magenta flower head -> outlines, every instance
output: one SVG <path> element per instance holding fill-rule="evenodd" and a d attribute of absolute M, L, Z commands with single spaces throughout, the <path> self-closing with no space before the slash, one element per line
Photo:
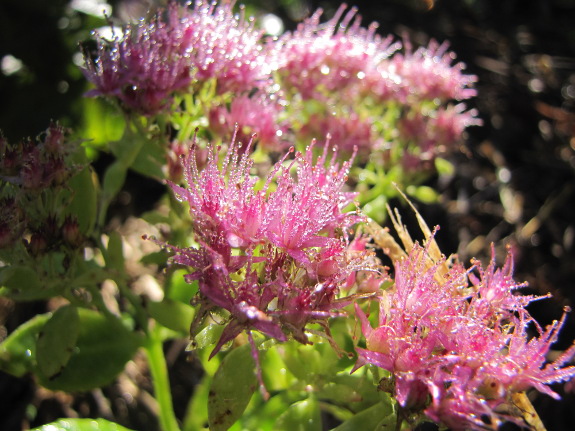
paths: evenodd
<path fill-rule="evenodd" d="M 245 143 L 249 142 L 254 134 L 257 145 L 270 151 L 285 149 L 285 134 L 288 128 L 280 123 L 279 117 L 283 110 L 275 95 L 261 92 L 251 95 L 245 94 L 234 97 L 229 106 L 214 106 L 209 114 L 210 128 L 220 136 L 230 140 L 236 132 L 236 139 Z"/>
<path fill-rule="evenodd" d="M 413 52 L 409 40 L 404 40 L 405 53 L 396 53 L 391 57 L 381 62 L 375 74 L 368 76 L 373 96 L 376 96 L 384 100 L 391 98 L 404 102 L 409 102 L 438 99 L 442 103 L 453 100 L 461 101 L 476 96 L 476 91 L 473 86 L 477 79 L 476 75 L 464 74 L 465 65 L 461 62 L 453 64 L 455 57 L 455 53 L 448 51 L 448 43 L 439 44 L 433 39 L 427 47 L 422 47 Z"/>
<path fill-rule="evenodd" d="M 87 79 L 97 87 L 86 94 L 90 96 L 104 96 L 118 101 L 124 109 L 146 115 L 155 115 L 168 107 L 174 94 L 185 89 L 190 85 L 192 78 L 190 60 L 181 46 L 183 34 L 178 22 L 174 22 L 174 13 L 176 6 L 172 4 L 170 18 L 166 21 L 159 12 L 150 22 L 142 21 L 135 25 L 128 25 L 122 35 L 116 35 L 112 41 L 107 41 L 96 33 L 98 47 L 96 59 L 91 59 L 88 53 L 85 54 L 86 65 L 83 71 Z"/>
<path fill-rule="evenodd" d="M 407 257 L 394 263 L 396 273 L 394 287 L 381 293 L 379 322 L 374 329 L 358 305 L 356 309 L 367 344 L 365 349 L 359 348 L 356 368 L 369 363 L 389 371 L 392 375 L 392 391 L 404 413 L 423 412 L 428 418 L 456 430 L 476 429 L 483 430 L 507 420 L 520 422 L 519 418 L 507 415 L 502 407 L 520 392 L 533 388 L 557 398 L 557 394 L 548 387 L 550 383 L 565 381 L 575 376 L 575 366 L 564 366 L 575 354 L 575 345 L 554 361 L 546 364 L 546 357 L 564 320 L 543 330 L 533 320 L 525 309 L 528 302 L 537 298 L 514 295 L 513 291 L 520 287 L 512 278 L 512 255 L 508 256 L 503 269 L 497 269 L 493 261 L 485 270 L 478 261 L 469 271 L 457 264 L 439 276 L 439 268 L 445 269 L 445 261 L 433 264 L 428 256 L 429 241 L 425 248 L 416 244 Z M 527 328 L 530 324 L 535 326 L 539 336 L 529 339 Z"/>
<path fill-rule="evenodd" d="M 219 4 L 198 1 L 192 7 L 180 6 L 175 2 L 169 3 L 168 12 L 161 10 L 150 20 L 127 26 L 122 34 L 109 41 L 97 35 L 97 55 L 94 60 L 86 52 L 84 74 L 97 88 L 89 92 L 88 96 L 105 96 L 116 100 L 127 110 L 150 116 L 155 115 L 169 107 L 174 94 L 188 90 L 193 83 L 202 83 L 212 79 L 216 81 L 218 92 L 233 91 L 246 91 L 267 85 L 269 78 L 269 71 L 261 54 L 263 48 L 259 42 L 262 33 L 254 29 L 253 22 L 244 17 L 243 12 L 238 16 L 233 13 L 234 1 L 223 1 Z"/>
<path fill-rule="evenodd" d="M 170 183 L 178 199 L 189 203 L 195 246 L 184 248 L 168 246 L 174 253 L 171 262 L 192 268 L 186 280 L 199 282 L 199 292 L 196 302 L 201 305 L 193 329 L 198 329 L 204 316 L 213 310 L 226 310 L 230 318 L 213 354 L 241 332 L 255 330 L 281 341 L 290 337 L 307 344 L 306 325 L 311 322 L 325 323 L 328 318 L 338 314 L 338 309 L 351 302 L 340 296 L 342 287 L 348 288 L 350 277 L 357 270 L 371 269 L 374 264 L 371 251 L 355 247 L 350 252 L 350 230 L 360 217 L 344 210 L 355 196 L 342 190 L 352 161 L 336 163 L 337 151 L 331 151 L 328 140 L 318 158 L 313 157 L 313 143 L 304 154 L 298 152 L 293 160 L 287 160 L 293 149 L 281 158 L 262 182 L 252 175 L 253 160 L 249 158 L 250 141 L 245 150 L 234 139 L 228 148 L 208 146 L 208 157 L 204 168 L 199 170 L 194 147 L 184 161 L 185 187 Z"/>
<path fill-rule="evenodd" d="M 361 18 L 354 7 L 345 13 L 346 6 L 342 5 L 333 18 L 325 23 L 320 24 L 320 18 L 323 12 L 320 8 L 309 18 L 299 25 L 296 31 L 284 35 L 277 41 L 273 59 L 275 68 L 279 73 L 287 89 L 299 93 L 303 99 L 326 100 L 331 92 L 355 94 L 360 83 L 382 60 L 389 57 L 400 45 L 392 42 L 392 37 L 383 38 L 376 34 L 377 24 L 373 24 L 367 28 L 361 27 Z"/>

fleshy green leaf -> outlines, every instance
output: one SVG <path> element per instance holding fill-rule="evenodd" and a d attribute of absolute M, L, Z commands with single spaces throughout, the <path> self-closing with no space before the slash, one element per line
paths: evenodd
<path fill-rule="evenodd" d="M 51 378 L 59 373 L 67 363 L 73 353 L 79 333 L 79 322 L 78 311 L 76 307 L 69 305 L 57 309 L 52 316 L 44 326 L 39 335 L 36 347 L 36 361 L 41 372 L 49 378 Z"/>
<path fill-rule="evenodd" d="M 257 386 L 257 381 L 255 373 L 255 362 L 251 355 L 251 347 L 248 343 L 231 351 L 223 360 L 214 376 L 208 396 L 208 422 L 212 431 L 224 431 L 228 429 L 240 418 L 247 406 Z"/>
<path fill-rule="evenodd" d="M 354 431 L 359 430 L 372 431 L 389 429 L 390 431 L 393 427 L 390 428 L 384 427 L 382 425 L 395 422 L 395 416 L 391 402 L 381 402 L 360 412 L 331 431 Z"/>
<path fill-rule="evenodd" d="M 221 335 L 223 331 L 224 326 L 220 324 L 209 324 L 194 337 L 193 344 L 194 349 L 203 349 L 210 346 L 215 346 Z"/>
<path fill-rule="evenodd" d="M 180 269 L 175 271 L 171 276 L 166 290 L 166 294 L 169 298 L 180 301 L 185 304 L 190 304 L 190 300 L 198 291 L 198 282 L 189 283 L 185 281 L 184 276 L 190 272 L 187 270 Z"/>
<path fill-rule="evenodd" d="M 194 309 L 190 306 L 166 297 L 160 302 L 149 301 L 146 306 L 151 316 L 164 326 L 185 335 L 189 333 L 189 329 L 194 315 Z"/>
<path fill-rule="evenodd" d="M 52 313 L 38 315 L 21 325 L 0 344 L 0 369 L 17 377 L 20 377 L 32 370 L 35 362 L 35 352 L 38 335 L 46 323 L 52 315 Z"/>
<path fill-rule="evenodd" d="M 96 223 L 98 199 L 98 193 L 97 176 L 89 166 L 70 179 L 69 185 L 73 191 L 72 201 L 66 206 L 66 213 L 76 215 L 81 232 L 87 234 L 91 233 Z"/>
<path fill-rule="evenodd" d="M 439 195 L 437 191 L 430 187 L 426 186 L 408 186 L 406 190 L 407 194 L 411 196 L 424 203 L 428 204 L 437 202 Z"/>
<path fill-rule="evenodd" d="M 297 402 L 290 406 L 278 419 L 275 425 L 275 430 L 280 431 L 321 431 L 322 427 L 321 414 L 317 400 L 312 397 L 305 400 Z"/>
<path fill-rule="evenodd" d="M 455 172 L 455 166 L 449 161 L 445 159 L 438 157 L 434 160 L 436 171 L 441 175 L 452 176 Z"/>
<path fill-rule="evenodd" d="M 61 419 L 57 421 L 35 428 L 30 431 L 130 431 L 129 429 L 112 422 L 102 419 Z"/>
<path fill-rule="evenodd" d="M 0 285 L 17 292 L 28 291 L 28 292 L 33 291 L 40 290 L 42 286 L 41 282 L 36 271 L 28 266 L 12 266 L 8 267 L 0 268 Z"/>
<path fill-rule="evenodd" d="M 130 331 L 117 319 L 105 316 L 95 311 L 84 309 L 79 309 L 79 332 L 76 347 L 68 362 L 59 374 L 51 378 L 38 369 L 36 373 L 41 384 L 49 389 L 68 391 L 85 391 L 108 384 L 122 371 L 127 361 L 131 359 L 142 341 L 142 337 L 137 333 Z"/>
<path fill-rule="evenodd" d="M 124 266 L 123 243 L 121 235 L 114 231 L 110 233 L 107 249 L 108 253 L 108 261 L 106 262 L 109 267 L 120 271 L 124 271 Z"/>

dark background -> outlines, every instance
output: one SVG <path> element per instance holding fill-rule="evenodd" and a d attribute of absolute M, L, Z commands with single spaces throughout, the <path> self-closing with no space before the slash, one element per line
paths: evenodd
<path fill-rule="evenodd" d="M 457 252 L 464 262 L 473 257 L 488 259 L 490 242 L 496 243 L 501 258 L 504 244 L 509 244 L 515 252 L 516 280 L 529 282 L 527 293 L 541 294 L 552 293 L 553 299 L 536 302 L 530 309 L 543 326 L 561 316 L 564 307 L 575 303 L 575 13 L 575 0 L 440 0 L 433 3 L 422 0 L 381 0 L 376 2 L 355 1 L 366 25 L 377 20 L 383 34 L 409 35 L 415 44 L 425 44 L 431 38 L 450 41 L 451 48 L 467 66 L 467 71 L 478 76 L 478 96 L 468 104 L 478 109 L 485 126 L 470 128 L 461 152 L 451 157 L 457 168 L 454 177 L 430 179 L 429 185 L 439 189 L 442 195 L 439 204 L 418 206 L 430 226 L 439 224 L 441 228 L 437 238 L 444 252 Z M 79 131 L 82 126 L 81 96 L 88 86 L 72 59 L 78 52 L 78 42 L 88 40 L 90 29 L 103 25 L 104 21 L 70 9 L 68 0 L 0 0 L 0 61 L 10 55 L 21 60 L 24 66 L 14 74 L 0 73 L 0 128 L 9 141 L 36 135 L 46 128 L 52 118 Z M 0 430 L 20 429 L 23 418 L 30 418 L 30 426 L 37 426 L 73 412 L 83 415 L 103 415 L 96 396 L 88 393 L 74 397 L 39 393 L 30 379 L 15 379 L 0 373 Z M 567 394 L 560 403 L 542 395 L 534 397 L 534 403 L 549 431 L 570 430 L 575 422 L 574 394 Z M 283 18 L 287 28 L 293 28 L 294 22 L 321 6 L 330 18 L 340 2 L 309 2 L 293 0 L 275 0 L 263 2 L 247 2 Z M 0 299 L 0 322 L 8 332 L 36 313 L 43 311 L 44 304 L 14 305 Z M 113 419 L 139 430 L 154 430 L 158 426 L 142 406 L 115 411 Z M 195 384 L 179 354 L 174 354 L 173 376 L 175 388 L 184 403 Z M 145 13 L 147 6 L 136 1 L 115 2 L 113 20 L 119 20 Z M 575 339 L 575 319 L 571 315 L 555 349 L 566 349 Z M 143 208 L 154 205 L 141 188 L 128 190 Z M 102 396 L 113 399 L 116 388 L 104 389 Z"/>

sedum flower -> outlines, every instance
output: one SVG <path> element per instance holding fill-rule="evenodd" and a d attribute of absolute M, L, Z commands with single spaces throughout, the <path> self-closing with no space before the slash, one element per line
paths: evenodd
<path fill-rule="evenodd" d="M 286 131 L 286 127 L 280 124 L 279 116 L 283 109 L 274 96 L 263 92 L 259 92 L 251 96 L 247 94 L 236 96 L 228 106 L 214 106 L 209 113 L 210 128 L 224 139 L 231 139 L 237 128 L 239 132 L 236 137 L 238 141 L 247 143 L 254 134 L 258 145 L 269 150 L 277 150 L 284 147 L 282 137 Z"/>
<path fill-rule="evenodd" d="M 88 92 L 87 96 L 104 96 L 118 101 L 124 109 L 150 116 L 157 114 L 168 107 L 174 94 L 188 88 L 192 79 L 190 59 L 181 45 L 184 34 L 174 15 L 176 6 L 172 4 L 170 18 L 166 21 L 159 13 L 148 22 L 142 21 L 134 25 L 128 25 L 121 35 L 116 35 L 112 41 L 107 41 L 96 33 L 97 55 L 93 60 L 85 53 L 85 66 L 82 70 L 87 79 L 97 87 Z"/>
<path fill-rule="evenodd" d="M 440 44 L 433 39 L 427 47 L 421 47 L 414 52 L 409 41 L 405 39 L 404 43 L 405 53 L 398 52 L 378 65 L 377 71 L 367 77 L 372 94 L 383 100 L 391 98 L 406 103 L 412 103 L 423 100 L 437 100 L 442 103 L 454 100 L 461 101 L 474 97 L 477 93 L 473 86 L 477 79 L 475 75 L 464 74 L 465 65 L 461 63 L 452 64 L 456 57 L 454 53 L 449 51 L 447 43 Z"/>
<path fill-rule="evenodd" d="M 376 33 L 377 24 L 373 23 L 367 28 L 361 27 L 361 18 L 353 7 L 344 14 L 347 5 L 342 5 L 332 19 L 320 25 L 320 18 L 323 12 L 320 8 L 309 18 L 299 25 L 295 31 L 281 36 L 275 44 L 273 55 L 274 66 L 288 90 L 297 92 L 304 99 L 326 100 L 335 93 L 355 94 L 362 79 L 384 59 L 390 56 L 398 47 L 398 43 L 393 43 L 391 37 L 383 38 Z"/>
<path fill-rule="evenodd" d="M 269 71 L 264 61 L 260 42 L 261 32 L 255 29 L 252 21 L 245 18 L 244 14 L 235 15 L 233 11 L 234 1 L 211 2 L 197 1 L 192 7 L 180 6 L 175 2 L 170 3 L 167 12 L 161 10 L 148 21 L 142 21 L 134 25 L 128 25 L 122 34 L 109 41 L 96 34 L 97 54 L 94 60 L 86 53 L 84 75 L 97 87 L 86 94 L 90 96 L 105 96 L 118 101 L 124 109 L 148 116 L 156 115 L 169 107 L 174 95 L 188 91 L 192 84 L 215 80 L 218 92 L 233 91 L 241 92 L 264 86 L 269 78 Z"/>
<path fill-rule="evenodd" d="M 366 341 L 366 349 L 358 348 L 358 361 L 355 368 L 371 363 L 392 373 L 392 390 L 403 411 L 423 412 L 427 417 L 454 430 L 484 429 L 506 420 L 520 421 L 505 414 L 503 408 L 516 393 L 532 388 L 557 398 L 557 394 L 548 387 L 550 383 L 565 381 L 575 376 L 575 366 L 564 366 L 575 354 L 575 345 L 554 361 L 546 364 L 546 357 L 564 321 L 556 322 L 544 330 L 537 325 L 525 309 L 526 304 L 537 298 L 514 295 L 513 291 L 522 286 L 513 281 L 512 255 L 508 256 L 502 269 L 497 269 L 493 261 L 484 270 L 479 261 L 469 271 L 455 263 L 443 277 L 436 276 L 444 261 L 429 266 L 428 248 L 416 244 L 407 257 L 394 263 L 396 273 L 394 287 L 381 293 L 379 321 L 375 329 L 357 304 L 356 309 Z M 538 336 L 528 339 L 528 327 L 535 326 Z"/>
<path fill-rule="evenodd" d="M 360 218 L 353 213 L 343 212 L 355 195 L 342 191 L 352 160 L 338 164 L 334 150 L 329 158 L 329 140 L 318 158 L 313 157 L 313 143 L 304 154 L 297 153 L 294 159 L 287 161 L 292 149 L 273 166 L 266 179 L 260 183 L 252 174 L 253 162 L 249 155 L 249 146 L 244 152 L 234 139 L 223 155 L 221 147 L 208 146 L 208 156 L 204 169 L 198 169 L 194 147 L 184 162 L 185 187 L 170 183 L 178 199 L 189 203 L 195 246 L 184 248 L 167 245 L 174 253 L 171 262 L 191 267 L 187 281 L 198 280 L 199 292 L 196 302 L 201 306 L 193 326 L 196 331 L 204 317 L 216 310 L 226 310 L 229 316 L 225 329 L 212 354 L 243 331 L 257 330 L 282 342 L 290 336 L 303 343 L 309 343 L 305 327 L 311 322 L 323 323 L 350 301 L 340 296 L 342 287 L 348 289 L 350 277 L 355 271 L 373 267 L 372 253 L 356 247 L 350 252 L 349 230 Z"/>

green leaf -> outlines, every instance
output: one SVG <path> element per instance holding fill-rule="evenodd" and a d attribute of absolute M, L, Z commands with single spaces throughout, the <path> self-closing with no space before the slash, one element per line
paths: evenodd
<path fill-rule="evenodd" d="M 38 335 L 46 323 L 52 315 L 52 313 L 38 315 L 21 325 L 4 340 L 0 345 L 0 368 L 1 370 L 17 377 L 20 377 L 33 369 L 35 362 L 35 352 Z"/>
<path fill-rule="evenodd" d="M 107 249 L 108 253 L 106 265 L 113 269 L 115 269 L 121 272 L 124 270 L 124 263 L 125 261 L 123 253 L 123 243 L 122 236 L 117 232 L 114 231 L 110 233 Z"/>
<path fill-rule="evenodd" d="M 352 431 L 361 430 L 370 431 L 383 430 L 387 429 L 391 430 L 393 428 L 385 428 L 381 426 L 390 421 L 395 422 L 395 416 L 391 402 L 391 401 L 387 402 L 381 402 L 360 412 L 331 431 Z"/>
<path fill-rule="evenodd" d="M 76 347 L 67 364 L 58 375 L 50 377 L 45 374 L 39 368 L 35 371 L 41 384 L 51 390 L 76 391 L 84 391 L 103 386 L 111 382 L 123 369 L 127 361 L 131 359 L 142 342 L 142 336 L 137 333 L 130 331 L 117 319 L 105 316 L 95 311 L 84 309 L 78 309 L 80 327 Z"/>
<path fill-rule="evenodd" d="M 266 350 L 265 355 L 262 355 L 261 362 L 262 369 L 265 386 L 268 391 L 275 391 L 286 390 L 295 382 L 295 378 L 291 372 L 287 368 L 278 350 L 278 345 Z"/>
<path fill-rule="evenodd" d="M 317 400 L 313 396 L 305 400 L 297 402 L 290 406 L 276 421 L 275 430 L 280 431 L 321 431 L 322 427 L 321 414 Z"/>
<path fill-rule="evenodd" d="M 455 166 L 449 161 L 445 159 L 437 157 L 434 162 L 435 162 L 435 167 L 439 175 L 450 176 L 454 175 L 455 171 Z"/>
<path fill-rule="evenodd" d="M 118 193 L 121 189 L 124 184 L 127 175 L 127 171 L 128 167 L 120 160 L 116 160 L 114 163 L 109 166 L 104 175 L 103 184 L 103 193 L 105 202 L 110 202 Z"/>
<path fill-rule="evenodd" d="M 36 347 L 36 360 L 40 371 L 50 379 L 59 373 L 67 363 L 73 353 L 79 333 L 79 320 L 77 307 L 67 305 L 56 310 L 52 316 L 45 325 L 39 335 Z"/>
<path fill-rule="evenodd" d="M 212 323 L 207 326 L 194 337 L 193 342 L 193 349 L 203 349 L 210 346 L 214 347 L 221 335 L 224 329 L 224 325 Z"/>
<path fill-rule="evenodd" d="M 437 202 L 439 198 L 439 193 L 432 188 L 427 186 L 408 186 L 406 190 L 407 194 L 411 196 L 424 203 L 428 204 Z"/>
<path fill-rule="evenodd" d="M 186 305 L 178 301 L 173 300 L 169 298 L 165 298 L 160 302 L 147 301 L 146 308 L 148 309 L 150 316 L 164 326 L 180 333 L 184 336 L 188 334 L 191 322 L 192 322 L 194 314 L 194 310 L 190 305 Z"/>
<path fill-rule="evenodd" d="M 61 419 L 59 420 L 31 430 L 32 431 L 130 431 L 129 429 L 112 422 L 102 419 Z"/>
<path fill-rule="evenodd" d="M 0 268 L 0 285 L 15 291 L 30 291 L 39 290 L 42 288 L 42 284 L 36 270 L 26 266 L 10 266 L 8 267 Z"/>
<path fill-rule="evenodd" d="M 223 360 L 214 376 L 208 396 L 208 422 L 212 431 L 224 431 L 228 429 L 241 417 L 249 402 L 257 386 L 257 381 L 255 373 L 255 362 L 251 355 L 251 344 L 246 344 L 231 351 Z"/>
<path fill-rule="evenodd" d="M 97 177 L 92 168 L 87 167 L 69 180 L 69 185 L 73 191 L 72 199 L 66 208 L 66 214 L 76 215 L 81 232 L 85 234 L 90 234 L 95 226 L 97 216 L 98 198 L 98 188 Z"/>
<path fill-rule="evenodd" d="M 191 299 L 197 292 L 199 287 L 197 280 L 192 283 L 185 282 L 184 276 L 190 272 L 189 270 L 180 269 L 173 272 L 169 280 L 166 291 L 166 295 L 170 298 L 181 302 L 185 304 L 190 304 Z"/>
<path fill-rule="evenodd" d="M 150 140 L 143 145 L 142 149 L 135 158 L 134 163 L 130 166 L 133 170 L 145 176 L 158 179 L 163 179 L 165 176 L 162 167 L 165 163 L 165 148 L 159 145 L 158 140 Z"/>

